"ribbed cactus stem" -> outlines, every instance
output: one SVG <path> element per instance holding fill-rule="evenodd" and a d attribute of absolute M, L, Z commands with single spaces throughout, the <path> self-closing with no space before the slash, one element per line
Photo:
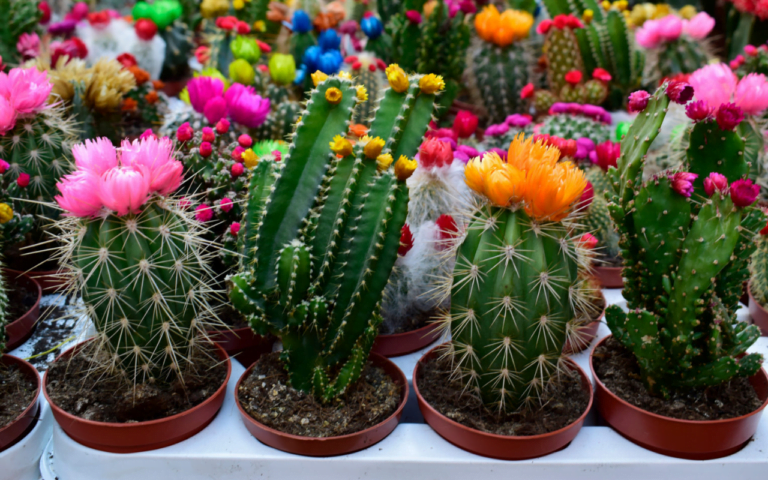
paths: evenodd
<path fill-rule="evenodd" d="M 476 38 L 468 52 L 469 60 L 471 67 L 466 70 L 472 75 L 475 95 L 480 104 L 486 111 L 490 123 L 502 123 L 510 113 L 524 113 L 525 105 L 520 95 L 522 89 L 529 81 L 529 66 L 531 62 L 531 55 L 528 49 L 528 42 L 524 41 L 514 43 L 505 47 L 500 47 L 493 44 Z"/>

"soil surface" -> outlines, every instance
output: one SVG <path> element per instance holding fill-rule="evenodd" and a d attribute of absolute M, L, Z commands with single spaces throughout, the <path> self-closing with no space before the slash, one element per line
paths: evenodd
<path fill-rule="evenodd" d="M 408 318 L 401 322 L 394 328 L 386 322 L 381 323 L 380 334 L 387 335 L 397 334 L 410 332 L 426 326 L 432 322 L 438 316 L 438 312 L 435 310 L 427 312 L 420 312 L 414 315 L 408 316 Z"/>
<path fill-rule="evenodd" d="M 249 325 L 244 315 L 235 309 L 231 305 L 227 305 L 218 315 L 221 321 L 233 330 L 241 328 L 248 327 Z"/>
<path fill-rule="evenodd" d="M 418 381 L 419 392 L 430 405 L 443 415 L 467 427 L 484 432 L 501 435 L 516 436 L 529 436 L 543 434 L 561 429 L 576 421 L 585 411 L 589 403 L 589 392 L 583 389 L 580 376 L 574 370 L 573 375 L 561 375 L 562 381 L 558 383 L 551 383 L 544 391 L 541 408 L 510 414 L 499 414 L 486 409 L 478 397 L 464 392 L 464 387 L 459 379 L 452 377 L 449 360 L 433 357 L 424 362 Z"/>
<path fill-rule="evenodd" d="M 686 393 L 677 393 L 668 399 L 657 397 L 650 394 L 641 379 L 640 370 L 634 355 L 617 340 L 611 337 L 595 351 L 593 362 L 597 375 L 609 390 L 627 402 L 644 410 L 664 416 L 678 419 L 699 421 L 727 419 L 745 415 L 757 409 L 762 404 L 752 386 L 746 378 L 736 378 L 721 386 L 694 389 Z"/>
<path fill-rule="evenodd" d="M 10 366 L 0 365 L 0 429 L 6 426 L 19 417 L 20 414 L 30 405 L 34 398 L 36 389 L 36 383 L 25 374 L 15 365 Z"/>
<path fill-rule="evenodd" d="M 8 296 L 9 302 L 7 312 L 7 318 L 9 323 L 17 320 L 33 307 L 37 299 L 37 290 L 28 289 L 25 285 L 15 282 L 7 277 L 6 280 L 8 287 Z"/>
<path fill-rule="evenodd" d="M 242 383 L 238 392 L 238 400 L 249 415 L 262 424 L 285 433 L 309 437 L 331 437 L 354 433 L 376 425 L 391 416 L 396 410 L 400 402 L 401 386 L 397 384 L 379 367 L 375 367 L 369 362 L 364 369 L 360 379 L 339 398 L 327 404 L 318 403 L 312 395 L 298 391 L 288 385 L 288 376 L 279 358 L 279 353 L 275 352 L 261 357 L 249 375 Z"/>
<path fill-rule="evenodd" d="M 101 422 L 118 423 L 131 423 L 164 418 L 181 413 L 205 401 L 217 391 L 226 378 L 227 365 L 219 360 L 212 347 L 207 347 L 196 354 L 195 361 L 183 375 L 183 382 L 177 379 L 167 382 L 157 382 L 134 385 L 126 378 L 106 374 L 97 366 L 107 362 L 105 351 L 94 355 L 94 348 L 85 347 L 69 360 L 54 363 L 49 368 L 47 388 L 50 398 L 55 404 L 69 413 L 83 419 Z"/>

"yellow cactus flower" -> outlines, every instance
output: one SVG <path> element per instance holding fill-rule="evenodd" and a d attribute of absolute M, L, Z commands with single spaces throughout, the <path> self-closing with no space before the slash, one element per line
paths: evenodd
<path fill-rule="evenodd" d="M 581 196 L 587 182 L 583 172 L 571 162 L 559 162 L 551 167 L 543 163 L 533 165 L 531 169 L 526 172 L 526 181 L 528 185 L 535 185 L 536 187 L 527 190 L 524 197 L 526 213 L 538 220 L 559 221 L 568 216 L 573 205 Z"/>
<path fill-rule="evenodd" d="M 386 171 L 392 164 L 394 160 L 391 154 L 387 153 L 388 154 L 383 154 L 379 155 L 376 159 L 377 165 L 377 170 L 380 172 Z"/>
<path fill-rule="evenodd" d="M 607 11 L 608 10 L 611 8 L 611 3 L 607 0 L 605 0 L 601 2 L 601 4 L 602 8 Z"/>
<path fill-rule="evenodd" d="M 351 80 L 352 80 L 351 74 L 349 72 L 343 71 L 338 73 L 338 77 L 342 79 Z"/>
<path fill-rule="evenodd" d="M 328 78 L 328 75 L 319 70 L 311 74 L 311 76 L 314 86 L 317 87 L 317 86 Z"/>
<path fill-rule="evenodd" d="M 258 165 L 259 161 L 259 158 L 251 148 L 249 148 L 243 152 L 241 157 L 245 166 L 250 169 Z"/>
<path fill-rule="evenodd" d="M 627 10 L 628 6 L 628 2 L 625 0 L 618 0 L 613 3 L 613 7 L 614 7 L 621 12 Z"/>
<path fill-rule="evenodd" d="M 437 0 L 430 0 L 424 4 L 423 11 L 425 18 L 429 18 L 437 4 Z"/>
<path fill-rule="evenodd" d="M 660 19 L 670 15 L 672 11 L 671 7 L 667 4 L 659 4 L 654 6 L 654 10 L 651 17 L 653 19 Z"/>
<path fill-rule="evenodd" d="M 0 203 L 0 224 L 6 223 L 13 218 L 13 213 L 12 207 L 5 203 Z"/>
<path fill-rule="evenodd" d="M 400 181 L 404 181 L 408 179 L 414 172 L 418 165 L 416 160 L 411 160 L 404 156 L 400 156 L 400 157 L 395 164 L 395 175 Z"/>
<path fill-rule="evenodd" d="M 593 10 L 589 9 L 585 9 L 582 16 L 582 21 L 586 24 L 590 24 L 594 17 L 594 13 Z"/>
<path fill-rule="evenodd" d="M 200 4 L 200 10 L 202 17 L 208 19 L 214 19 L 220 16 L 226 15 L 229 10 L 230 5 L 228 0 L 203 0 Z"/>
<path fill-rule="evenodd" d="M 407 76 L 403 69 L 397 64 L 392 64 L 387 67 L 385 71 L 390 87 L 398 93 L 404 93 L 409 87 L 409 81 Z"/>
<path fill-rule="evenodd" d="M 256 31 L 261 32 L 265 32 L 266 30 L 266 25 L 264 21 L 262 20 L 258 20 L 253 23 L 253 29 Z"/>
<path fill-rule="evenodd" d="M 683 7 L 678 12 L 681 17 L 688 20 L 692 19 L 696 14 L 697 16 L 697 9 L 692 5 L 687 5 Z"/>
<path fill-rule="evenodd" d="M 333 152 L 337 155 L 344 157 L 351 155 L 353 151 L 353 147 L 350 141 L 345 138 L 337 134 L 330 143 L 330 147 Z"/>
<path fill-rule="evenodd" d="M 335 105 L 341 102 L 343 95 L 340 89 L 335 87 L 331 87 L 326 90 L 325 97 L 328 102 Z"/>
<path fill-rule="evenodd" d="M 433 74 L 429 74 L 424 76 L 420 79 L 419 84 L 422 93 L 429 94 L 433 94 L 444 89 L 445 87 L 445 83 L 443 77 L 438 75 Z"/>
<path fill-rule="evenodd" d="M 385 144 L 385 141 L 379 137 L 370 137 L 367 135 L 360 139 L 361 143 L 365 144 L 363 150 L 366 157 L 370 159 L 376 159 L 380 155 L 383 148 Z"/>
<path fill-rule="evenodd" d="M 367 90 L 364 85 L 358 85 L 356 88 L 357 98 L 359 102 L 364 102 L 368 100 L 368 97 Z"/>
<path fill-rule="evenodd" d="M 235 10 L 240 10 L 244 8 L 245 6 L 245 1 L 243 0 L 233 0 L 232 5 Z"/>

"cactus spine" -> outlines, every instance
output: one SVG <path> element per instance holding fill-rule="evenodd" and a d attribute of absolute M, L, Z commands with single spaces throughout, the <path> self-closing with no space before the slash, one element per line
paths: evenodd
<path fill-rule="evenodd" d="M 658 134 L 669 104 L 665 84 L 656 92 L 636 119 L 622 142 L 618 168 L 610 171 L 613 188 L 611 214 L 621 234 L 622 256 L 625 260 L 623 296 L 628 300 L 629 314 L 614 305 L 606 310 L 607 323 L 617 339 L 635 354 L 649 392 L 666 395 L 673 391 L 694 387 L 718 385 L 738 376 L 751 376 L 759 370 L 762 357 L 754 353 L 739 358 L 760 335 L 758 328 L 736 321 L 735 314 L 750 255 L 754 250 L 752 235 L 765 224 L 764 215 L 755 207 L 735 205 L 734 186 L 715 189 L 710 197 L 703 190 L 700 182 L 714 172 L 724 175 L 729 183 L 748 172 L 739 138 L 723 130 L 712 120 L 700 122 L 692 129 L 685 168 L 696 173 L 691 200 L 685 195 L 692 175 L 682 172 L 667 172 L 644 183 L 642 177 L 644 159 L 649 147 Z"/>
<path fill-rule="evenodd" d="M 766 235 L 761 232 L 757 242 L 757 247 L 752 257 L 750 267 L 751 276 L 749 287 L 754 298 L 759 304 L 765 307 L 768 303 L 768 242 L 766 242 Z"/>
<path fill-rule="evenodd" d="M 379 312 L 381 295 L 397 256 L 401 229 L 405 221 L 408 193 L 403 181 L 411 172 L 407 158 L 415 154 L 433 111 L 435 95 L 422 92 L 418 83 L 428 77 L 406 77 L 403 71 L 393 66 L 393 86 L 384 93 L 369 133 L 372 137 L 354 147 L 338 135 L 346 133 L 355 105 L 363 99 L 348 77 L 317 78 L 288 154 L 279 162 L 261 161 L 252 174 L 242 233 L 244 259 L 239 273 L 232 278 L 230 296 L 235 307 L 248 316 L 256 332 L 272 331 L 281 337 L 284 348 L 281 356 L 293 387 L 311 393 L 327 402 L 344 392 L 359 377 L 381 322 Z M 393 170 L 376 159 L 385 153 L 399 159 Z M 329 142 L 337 154 L 328 151 Z"/>

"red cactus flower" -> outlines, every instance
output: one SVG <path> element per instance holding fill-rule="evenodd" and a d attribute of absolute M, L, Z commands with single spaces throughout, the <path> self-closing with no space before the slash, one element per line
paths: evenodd
<path fill-rule="evenodd" d="M 752 205 L 756 201 L 760 191 L 759 186 L 752 183 L 750 179 L 742 180 L 744 179 L 735 181 L 731 184 L 730 191 L 731 198 L 734 204 L 739 207 L 744 207 Z"/>
<path fill-rule="evenodd" d="M 453 129 L 459 138 L 468 138 L 474 134 L 478 126 L 479 118 L 467 110 L 462 110 L 458 112 L 453 124 Z"/>
<path fill-rule="evenodd" d="M 405 256 L 409 252 L 413 246 L 414 240 L 412 233 L 408 224 L 406 224 L 402 227 L 401 231 L 400 246 L 397 253 L 401 256 Z"/>
<path fill-rule="evenodd" d="M 690 197 L 694 191 L 693 182 L 698 176 L 697 174 L 686 172 L 677 172 L 671 175 L 668 175 L 668 179 L 670 180 L 672 189 L 677 193 L 686 197 Z"/>

